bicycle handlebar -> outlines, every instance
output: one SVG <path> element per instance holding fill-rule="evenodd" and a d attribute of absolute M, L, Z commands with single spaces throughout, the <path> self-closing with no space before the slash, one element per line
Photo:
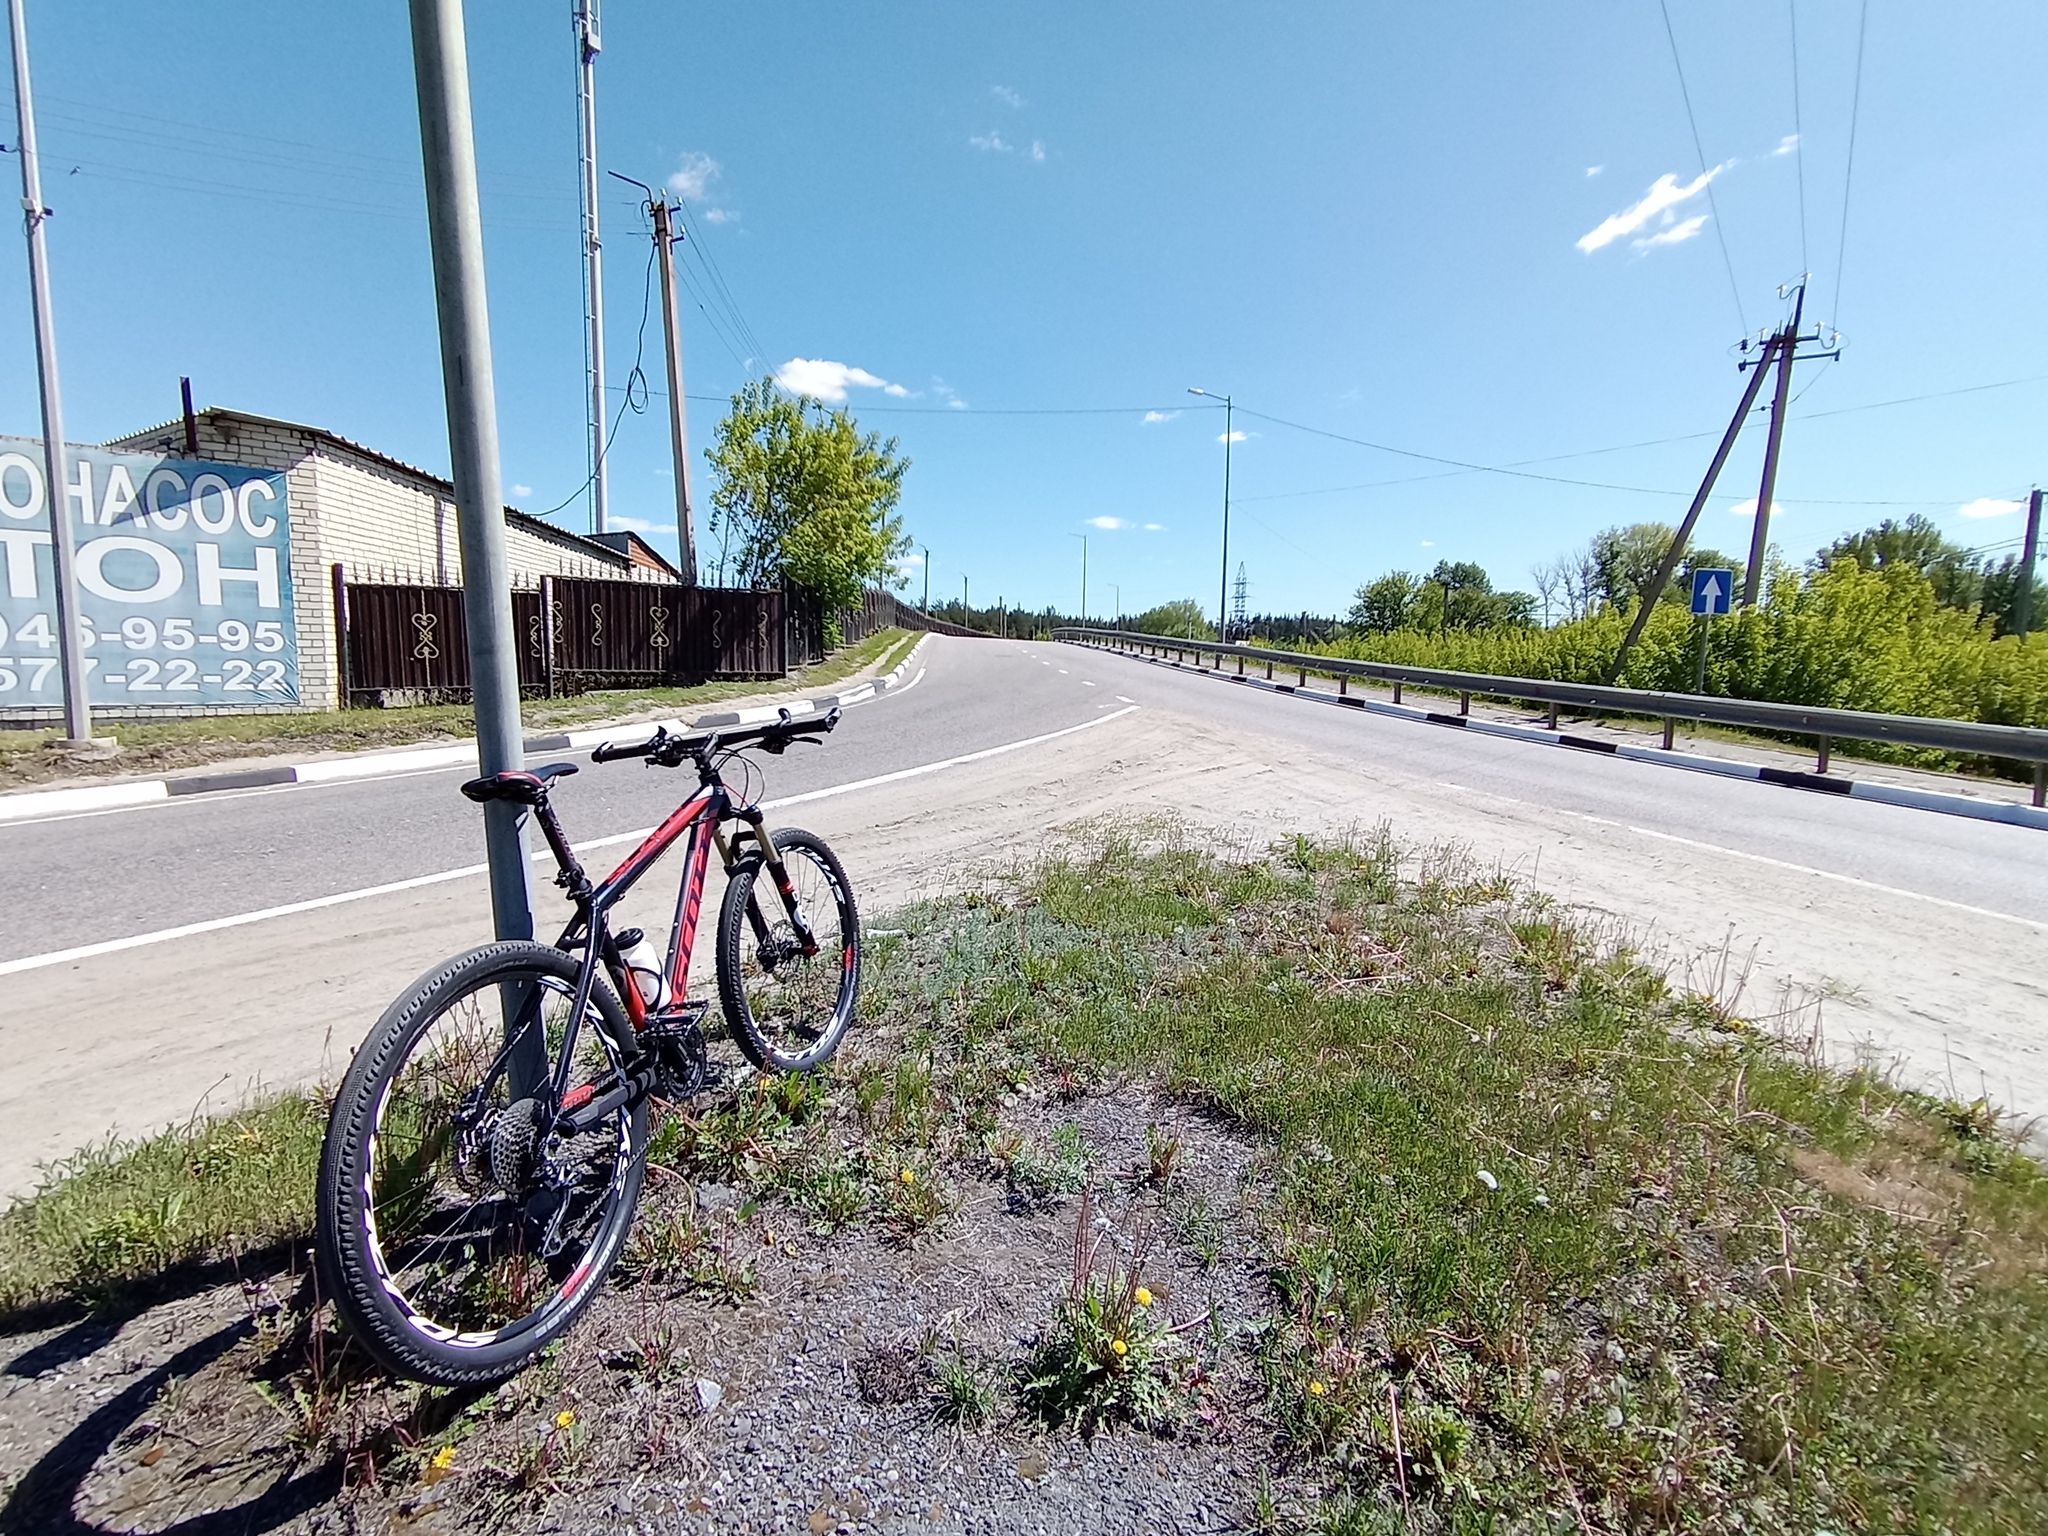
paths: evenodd
<path fill-rule="evenodd" d="M 797 719 L 785 708 L 778 720 L 757 725 L 710 732 L 694 736 L 671 735 L 663 726 L 651 738 L 635 744 L 615 745 L 607 741 L 592 750 L 591 761 L 595 764 L 641 757 L 652 766 L 679 767 L 685 760 L 704 759 L 722 749 L 758 745 L 779 755 L 791 742 L 802 741 L 817 744 L 819 738 L 805 733 L 815 732 L 828 733 L 835 729 L 842 713 L 836 706 L 825 715 L 814 719 Z"/>

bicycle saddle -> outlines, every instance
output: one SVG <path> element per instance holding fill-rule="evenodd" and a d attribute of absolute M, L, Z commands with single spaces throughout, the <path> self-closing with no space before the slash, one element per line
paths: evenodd
<path fill-rule="evenodd" d="M 481 803 L 502 799 L 529 805 L 539 805 L 554 778 L 578 773 L 578 765 L 566 762 L 556 762 L 531 771 L 509 770 L 467 781 L 461 787 L 461 793 L 472 801 Z"/>

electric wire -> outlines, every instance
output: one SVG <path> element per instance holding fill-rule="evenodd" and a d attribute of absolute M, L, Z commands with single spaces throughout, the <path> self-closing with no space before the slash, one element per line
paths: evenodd
<path fill-rule="evenodd" d="M 1668 8 L 1668 0 L 1659 0 L 1661 12 L 1681 90 L 1702 178 L 1709 178 L 1708 168 Z M 1715 197 L 1712 180 L 1706 179 L 1705 186 L 1717 238 L 1738 316 L 1741 332 L 1746 336 L 1749 330 Z"/>
<path fill-rule="evenodd" d="M 1848 227 L 1858 125 L 1860 117 L 1860 99 L 1867 32 L 1868 0 L 1862 0 L 1860 15 L 1851 114 L 1840 229 L 1838 237 L 1838 258 L 1833 287 L 1833 327 L 1839 330 L 1841 285 L 1846 253 L 1846 235 Z"/>
<path fill-rule="evenodd" d="M 608 456 L 628 410 L 637 415 L 646 412 L 650 394 L 643 369 L 645 338 L 650 312 L 655 250 L 651 243 L 643 279 L 643 301 L 637 336 L 635 361 L 623 386 L 624 396 L 594 464 L 584 480 L 565 498 L 554 506 L 536 515 L 545 519 L 565 509 L 584 494 L 595 482 L 599 467 Z"/>
<path fill-rule="evenodd" d="M 1801 269 L 1803 274 L 1811 271 L 1808 250 L 1807 203 L 1804 177 L 1805 143 L 1801 105 L 1797 19 L 1797 0 L 1787 0 L 1790 29 L 1792 89 L 1795 125 L 1795 150 L 1801 241 Z"/>

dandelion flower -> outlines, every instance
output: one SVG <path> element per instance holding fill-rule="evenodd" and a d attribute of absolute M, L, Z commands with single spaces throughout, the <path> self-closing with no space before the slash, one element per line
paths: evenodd
<path fill-rule="evenodd" d="M 1307 1389 L 1311 1396 L 1319 1397 L 1324 1395 L 1327 1389 L 1325 1383 L 1319 1379 L 1310 1379 Z"/>
<path fill-rule="evenodd" d="M 1141 1285 L 1134 1291 L 1134 1299 L 1140 1307 L 1150 1307 L 1153 1303 L 1154 1298 L 1148 1288 Z"/>
<path fill-rule="evenodd" d="M 1128 1345 L 1124 1339 L 1119 1338 L 1112 1340 L 1111 1347 L 1116 1356 L 1123 1357 L 1128 1353 Z"/>
<path fill-rule="evenodd" d="M 443 1446 L 435 1452 L 430 1464 L 435 1471 L 444 1472 L 451 1468 L 456 1458 L 456 1448 L 452 1444 Z"/>
<path fill-rule="evenodd" d="M 564 1408 L 555 1415 L 554 1422 L 558 1429 L 566 1430 L 576 1422 L 576 1415 L 572 1409 Z"/>
<path fill-rule="evenodd" d="M 916 1181 L 916 1176 L 914 1170 L 905 1167 L 900 1174 L 900 1180 L 905 1186 L 913 1185 Z"/>

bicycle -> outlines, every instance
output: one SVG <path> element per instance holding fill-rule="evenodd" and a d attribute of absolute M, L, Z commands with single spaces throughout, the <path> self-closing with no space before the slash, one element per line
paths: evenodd
<path fill-rule="evenodd" d="M 830 1057 L 854 1020 L 862 945 L 851 886 L 835 854 L 813 833 L 767 826 L 759 805 L 733 793 L 720 771 L 741 751 L 819 742 L 839 721 L 837 712 L 698 737 L 657 733 L 638 745 L 597 747 L 594 764 L 640 756 L 652 767 L 696 766 L 700 787 L 607 876 L 593 883 L 568 843 L 550 798 L 555 781 L 579 771 L 571 762 L 469 780 L 464 796 L 531 807 L 575 912 L 555 945 L 511 941 L 482 945 L 432 968 L 387 1009 L 355 1055 L 330 1112 L 316 1192 L 316 1270 L 322 1291 L 366 1352 L 392 1373 L 436 1385 L 483 1384 L 507 1378 L 563 1333 L 595 1296 L 625 1242 L 644 1177 L 651 1098 L 684 1101 L 705 1087 L 711 1074 L 702 1025 L 709 1002 L 684 998 L 710 854 L 716 848 L 729 879 L 714 936 L 718 998 L 735 1043 L 763 1071 L 807 1070 Z M 612 932 L 608 912 L 669 848 L 688 835 L 667 959 L 650 975 L 651 948 L 637 931 Z"/>

